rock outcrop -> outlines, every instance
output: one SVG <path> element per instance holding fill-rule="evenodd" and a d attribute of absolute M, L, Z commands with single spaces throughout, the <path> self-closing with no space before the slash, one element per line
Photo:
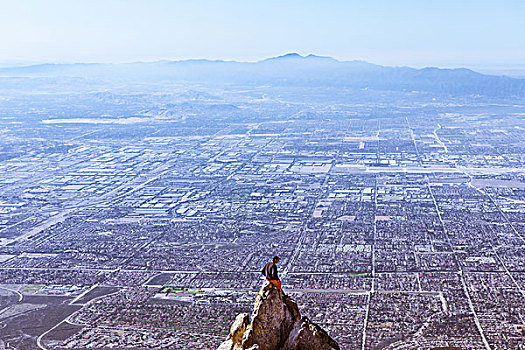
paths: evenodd
<path fill-rule="evenodd" d="M 273 285 L 266 283 L 257 295 L 253 311 L 251 317 L 246 313 L 239 314 L 232 325 L 227 339 L 219 346 L 218 350 L 339 350 L 339 346 L 325 331 L 305 317 L 301 317 L 298 306 L 295 301 L 288 297 L 284 299 L 281 294 Z"/>

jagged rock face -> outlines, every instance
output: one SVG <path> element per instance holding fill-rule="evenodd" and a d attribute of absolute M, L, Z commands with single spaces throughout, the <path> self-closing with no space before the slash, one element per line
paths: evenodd
<path fill-rule="evenodd" d="M 299 326 L 294 328 L 290 334 L 284 347 L 285 350 L 314 350 L 312 349 L 320 350 L 339 349 L 338 344 L 322 329 L 317 325 L 311 322 L 305 316 Z"/>
<path fill-rule="evenodd" d="M 239 350 L 245 348 L 240 347 L 246 330 L 250 323 L 249 316 L 247 313 L 240 313 L 236 318 L 230 329 L 230 332 L 228 336 L 228 339 L 219 346 L 218 350 Z M 251 350 L 255 350 L 258 348 L 253 348 Z"/>
<path fill-rule="evenodd" d="M 290 299 L 284 300 L 281 295 L 271 284 L 263 287 L 257 296 L 252 316 L 252 322 L 246 333 L 245 342 L 245 346 L 259 345 L 260 350 L 272 350 L 282 348 L 288 336 L 297 322 L 301 318 L 297 304 Z"/>
<path fill-rule="evenodd" d="M 220 345 L 218 350 L 340 350 L 338 345 L 324 330 L 304 317 L 302 319 L 296 302 L 289 298 L 283 299 L 282 295 L 273 285 L 266 283 L 257 295 L 251 319 L 244 313 L 237 316 L 231 328 L 227 340 Z"/>

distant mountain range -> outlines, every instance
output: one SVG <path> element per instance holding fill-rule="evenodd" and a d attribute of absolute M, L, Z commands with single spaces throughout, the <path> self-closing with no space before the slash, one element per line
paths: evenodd
<path fill-rule="evenodd" d="M 504 98 L 525 98 L 525 79 L 517 79 L 504 76 L 486 75 L 465 68 L 453 69 L 428 68 L 418 69 L 406 67 L 392 67 L 376 65 L 362 61 L 339 61 L 333 58 L 313 55 L 303 56 L 296 53 L 282 55 L 256 62 L 243 62 L 199 59 L 195 60 L 144 62 L 117 64 L 78 63 L 74 64 L 46 64 L 4 68 L 0 69 L 0 77 L 72 77 L 138 80 L 143 81 L 154 80 L 187 81 L 222 85 L 310 87 L 343 87 L 347 88 L 411 92 L 415 91 L 440 95 L 461 96 L 482 96 Z"/>

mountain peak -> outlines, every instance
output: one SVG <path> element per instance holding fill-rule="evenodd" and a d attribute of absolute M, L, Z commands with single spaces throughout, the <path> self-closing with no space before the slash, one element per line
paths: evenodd
<path fill-rule="evenodd" d="M 283 55 L 276 57 L 278 59 L 297 58 L 305 58 L 305 56 L 303 56 L 298 53 L 293 52 L 291 53 L 287 53 Z"/>
<path fill-rule="evenodd" d="M 287 53 L 283 55 L 268 58 L 261 61 L 260 62 L 279 61 L 294 59 L 304 59 L 305 57 L 297 53 L 292 53 Z"/>
<path fill-rule="evenodd" d="M 327 56 L 321 56 L 313 54 L 309 54 L 305 56 L 303 56 L 299 53 L 291 52 L 292 53 L 287 53 L 283 55 L 278 56 L 269 58 L 262 61 L 262 62 L 275 61 L 299 60 L 321 60 L 326 61 L 339 62 L 338 61 L 331 57 Z"/>
<path fill-rule="evenodd" d="M 250 316 L 246 313 L 239 314 L 232 325 L 228 338 L 219 346 L 218 350 L 340 350 L 339 345 L 322 329 L 306 317 L 302 317 L 296 302 L 289 297 L 285 298 L 273 285 L 266 283 L 257 295 L 250 322 Z"/>

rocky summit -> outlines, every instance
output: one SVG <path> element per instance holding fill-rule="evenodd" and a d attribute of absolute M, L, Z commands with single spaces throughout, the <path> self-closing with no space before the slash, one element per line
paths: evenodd
<path fill-rule="evenodd" d="M 253 311 L 251 317 L 246 313 L 239 314 L 232 325 L 227 339 L 219 346 L 218 350 L 339 350 L 338 344 L 322 329 L 306 317 L 302 317 L 296 302 L 288 297 L 283 298 L 282 294 L 271 284 L 266 283 L 257 295 Z"/>

